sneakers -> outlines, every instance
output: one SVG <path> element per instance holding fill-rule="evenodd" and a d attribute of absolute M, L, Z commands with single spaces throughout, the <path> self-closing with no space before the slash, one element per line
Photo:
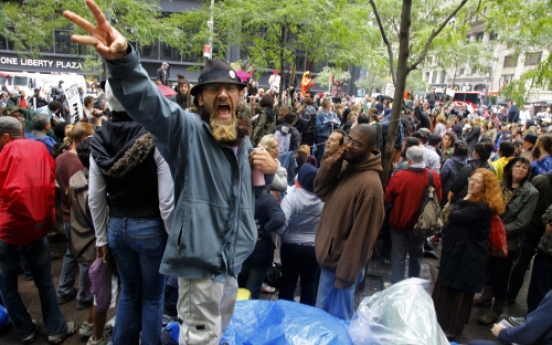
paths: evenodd
<path fill-rule="evenodd" d="M 511 316 L 507 318 L 508 323 L 515 327 L 526 323 L 526 321 L 525 317 L 517 317 Z"/>
<path fill-rule="evenodd" d="M 271 294 L 275 292 L 276 290 L 275 288 L 270 286 L 265 283 L 263 283 L 260 290 L 262 293 L 266 293 Z"/>
<path fill-rule="evenodd" d="M 58 305 L 63 305 L 68 303 L 76 297 L 76 291 L 72 291 L 74 292 L 61 296 L 58 296 Z"/>
<path fill-rule="evenodd" d="M 34 329 L 33 333 L 28 336 L 23 338 L 22 340 L 23 344 L 30 344 L 34 343 L 36 335 L 38 332 L 39 328 L 38 321 L 34 319 L 33 318 L 32 322 L 35 326 L 35 331 Z"/>
<path fill-rule="evenodd" d="M 94 325 L 85 321 L 84 321 L 80 327 L 79 328 L 79 332 L 78 330 L 79 335 L 86 337 L 91 337 L 93 333 Z"/>
<path fill-rule="evenodd" d="M 104 336 L 105 338 L 109 338 L 111 335 L 113 331 L 116 320 L 116 316 L 113 317 L 107 321 L 104 327 Z"/>
<path fill-rule="evenodd" d="M 51 336 L 48 336 L 48 342 L 53 345 L 61 344 L 68 338 L 73 335 L 76 331 L 76 326 L 74 322 L 67 322 L 67 330 L 64 332 L 60 334 Z"/>
<path fill-rule="evenodd" d="M 104 336 L 98 340 L 93 340 L 93 337 L 90 337 L 87 342 L 86 345 L 105 345 L 108 343 L 108 339 Z"/>

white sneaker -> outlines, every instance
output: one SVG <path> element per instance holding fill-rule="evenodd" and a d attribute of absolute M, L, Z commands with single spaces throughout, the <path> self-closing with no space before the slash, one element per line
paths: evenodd
<path fill-rule="evenodd" d="M 84 321 L 80 327 L 79 328 L 79 332 L 78 330 L 79 335 L 83 336 L 88 337 L 92 336 L 94 327 L 94 325 L 85 321 Z"/>
<path fill-rule="evenodd" d="M 106 345 L 108 341 L 106 337 L 105 336 L 96 341 L 93 340 L 93 337 L 90 337 L 88 340 L 86 345 Z"/>

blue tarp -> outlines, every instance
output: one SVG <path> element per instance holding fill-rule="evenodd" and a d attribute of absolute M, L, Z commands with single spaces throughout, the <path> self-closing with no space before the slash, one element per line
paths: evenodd
<path fill-rule="evenodd" d="M 352 343 L 348 333 L 348 323 L 332 316 L 320 309 L 302 304 L 283 300 L 274 301 L 258 300 L 237 301 L 233 317 L 221 341 L 229 345 L 248 344 L 254 345 L 271 344 L 306 344 L 329 345 L 347 345 Z"/>

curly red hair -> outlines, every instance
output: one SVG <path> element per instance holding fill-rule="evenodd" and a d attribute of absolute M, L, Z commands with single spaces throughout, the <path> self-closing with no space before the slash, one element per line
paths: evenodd
<path fill-rule="evenodd" d="M 482 201 L 487 203 L 493 214 L 501 215 L 505 210 L 502 193 L 498 180 L 495 173 L 488 169 L 484 168 L 478 168 L 470 175 L 473 176 L 476 174 L 481 174 L 483 178 L 484 183 L 484 187 L 483 191 L 471 197 L 469 201 L 476 202 Z"/>

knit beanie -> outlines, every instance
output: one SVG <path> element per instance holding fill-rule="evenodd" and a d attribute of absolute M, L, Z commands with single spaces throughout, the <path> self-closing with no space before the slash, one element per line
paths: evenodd
<path fill-rule="evenodd" d="M 314 193 L 314 185 L 313 187 L 314 180 L 318 171 L 318 169 L 312 165 L 310 164 L 303 164 L 299 170 L 298 175 L 298 181 L 302 189 L 303 189 L 312 193 Z"/>

